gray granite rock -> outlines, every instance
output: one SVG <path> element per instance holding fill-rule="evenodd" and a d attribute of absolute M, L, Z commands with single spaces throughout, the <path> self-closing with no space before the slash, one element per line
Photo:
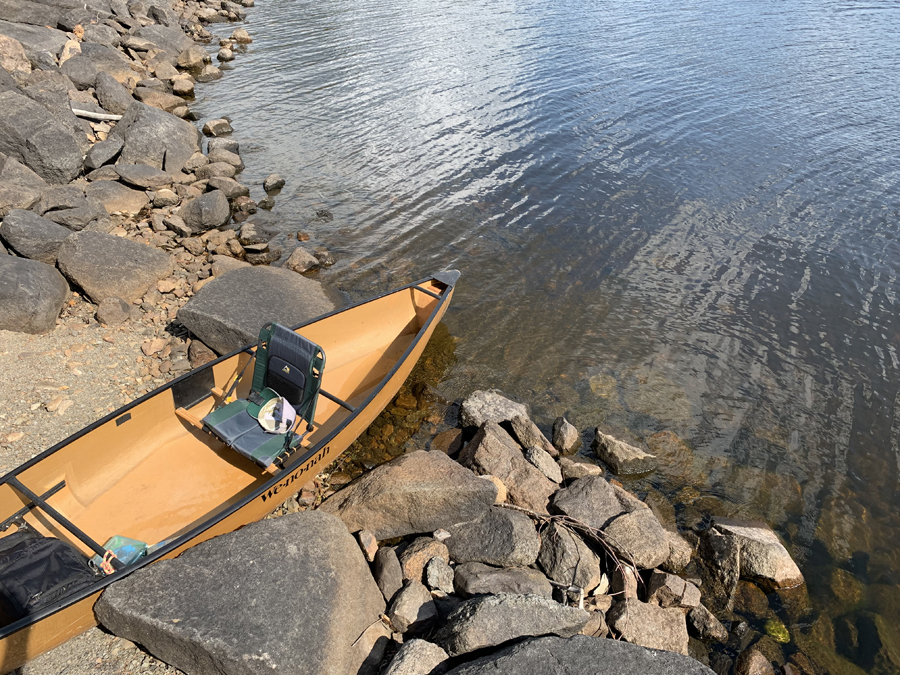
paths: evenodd
<path fill-rule="evenodd" d="M 394 629 L 400 633 L 420 633 L 431 627 L 437 618 L 438 613 L 430 592 L 419 580 L 407 580 L 402 588 L 395 594 L 387 614 Z"/>
<path fill-rule="evenodd" d="M 569 457 L 560 457 L 557 461 L 564 480 L 573 480 L 589 476 L 599 476 L 603 475 L 603 469 L 599 466 L 590 462 L 573 459 Z"/>
<path fill-rule="evenodd" d="M 582 444 L 581 436 L 577 429 L 562 416 L 559 416 L 554 422 L 552 430 L 552 443 L 561 455 L 573 454 L 579 449 Z"/>
<path fill-rule="evenodd" d="M 647 583 L 647 602 L 664 608 L 677 607 L 689 609 L 696 607 L 700 604 L 700 591 L 693 583 L 675 575 L 658 570 L 653 570 Z"/>
<path fill-rule="evenodd" d="M 67 128 L 43 106 L 15 91 L 0 92 L 0 152 L 15 158 L 27 166 L 49 183 L 58 184 L 68 183 L 81 172 L 83 159 L 78 142 L 71 130 Z"/>
<path fill-rule="evenodd" d="M 555 522 L 551 523 L 541 531 L 542 538 L 538 564 L 550 579 L 562 584 L 579 586 L 587 593 L 597 587 L 602 577 L 601 562 L 599 558 L 579 536 Z"/>
<path fill-rule="evenodd" d="M 277 174 L 273 173 L 266 177 L 263 183 L 264 190 L 268 193 L 283 188 L 285 184 L 285 180 Z"/>
<path fill-rule="evenodd" d="M 676 574 L 682 571 L 690 562 L 693 555 L 693 548 L 687 540 L 676 532 L 672 532 L 667 530 L 666 534 L 669 544 L 669 557 L 659 566 L 664 570 L 671 573 Z"/>
<path fill-rule="evenodd" d="M 654 470 L 658 465 L 658 461 L 656 457 L 632 445 L 626 443 L 604 433 L 598 427 L 595 432 L 592 448 L 596 456 L 607 464 L 617 474 L 634 474 L 643 473 Z"/>
<path fill-rule="evenodd" d="M 0 255 L 0 329 L 28 333 L 44 333 L 53 329 L 57 318 L 69 296 L 69 287 L 62 275 L 51 265 L 10 255 Z"/>
<path fill-rule="evenodd" d="M 60 10 L 52 5 L 33 2 L 26 0 L 0 0 L 0 19 L 21 24 L 29 24 L 37 26 L 56 26 L 60 16 Z"/>
<path fill-rule="evenodd" d="M 538 427 L 528 416 L 520 415 L 516 415 L 509 422 L 513 437 L 519 444 L 523 448 L 535 447 L 546 452 L 549 456 L 554 457 L 558 456 L 558 451 L 544 435 Z"/>
<path fill-rule="evenodd" d="M 483 515 L 494 502 L 497 488 L 489 482 L 481 479 L 442 453 L 419 451 L 402 456 L 375 468 L 327 499 L 320 508 L 340 516 L 351 531 L 368 528 L 379 539 L 433 531 L 476 519 Z M 301 282 L 316 283 L 292 272 L 277 270 Z M 227 275 L 222 281 L 242 271 L 238 270 Z"/>
<path fill-rule="evenodd" d="M 121 179 L 125 183 L 140 189 L 157 189 L 171 185 L 173 181 L 171 174 L 145 164 L 125 164 L 119 163 L 115 168 Z"/>
<path fill-rule="evenodd" d="M 394 596 L 403 587 L 403 573 L 399 558 L 393 547 L 383 546 L 377 550 L 373 564 L 373 576 L 386 601 L 390 603 Z"/>
<path fill-rule="evenodd" d="M 194 153 L 200 150 L 200 133 L 192 124 L 156 108 L 151 107 L 137 101 L 133 101 L 111 133 L 109 137 L 122 137 L 124 142 L 119 163 L 128 164 L 143 163 L 171 173 L 179 172 Z"/>
<path fill-rule="evenodd" d="M 734 606 L 734 599 L 740 575 L 740 550 L 734 538 L 713 528 L 710 528 L 701 534 L 698 549 L 699 567 L 707 604 L 715 612 L 731 611 Z"/>
<path fill-rule="evenodd" d="M 104 72 L 99 72 L 95 79 L 95 92 L 97 99 L 102 107 L 111 114 L 123 115 L 134 102 L 133 98 L 127 89 L 108 73 Z M 120 137 L 121 142 L 124 143 L 124 137 Z"/>
<path fill-rule="evenodd" d="M 199 233 L 225 225 L 231 218 L 231 209 L 226 196 L 221 190 L 214 190 L 197 197 L 186 201 L 179 209 L 177 214 L 181 217 L 192 232 Z"/>
<path fill-rule="evenodd" d="M 159 25 L 149 25 L 139 28 L 133 32 L 135 36 L 149 41 L 170 54 L 178 54 L 184 50 L 194 46 L 194 42 L 176 25 L 175 27 L 170 27 Z"/>
<path fill-rule="evenodd" d="M 449 560 L 449 553 L 445 544 L 431 537 L 417 537 L 414 541 L 400 551 L 399 556 L 404 579 L 411 579 L 423 582 L 424 570 L 429 561 L 435 557 L 441 557 L 445 560 Z"/>
<path fill-rule="evenodd" d="M 361 650 L 357 639 L 379 619 L 385 604 L 357 545 L 340 520 L 318 511 L 310 511 L 262 521 L 196 546 L 175 559 L 158 562 L 108 587 L 94 608 L 102 625 L 118 636 L 137 642 L 158 658 L 188 673 L 242 673 L 303 672 L 339 675 L 357 672 L 372 649 L 371 643 Z M 276 579 L 290 579 L 289 587 L 272 581 Z"/>
<path fill-rule="evenodd" d="M 715 640 L 721 643 L 727 642 L 728 638 L 728 632 L 721 623 L 704 605 L 700 604 L 689 611 L 687 615 L 687 625 L 690 633 L 702 640 L 708 641 Z"/>
<path fill-rule="evenodd" d="M 757 521 L 743 521 L 716 517 L 713 521 L 713 527 L 731 538 L 740 549 L 740 571 L 741 577 L 754 582 L 769 591 L 798 586 L 805 582 L 798 567 L 777 536 L 767 524 Z"/>
<path fill-rule="evenodd" d="M 51 265 L 55 265 L 58 251 L 65 239 L 72 234 L 71 230 L 29 211 L 19 210 L 11 210 L 3 220 L 0 230 L 0 237 L 19 255 Z"/>
<path fill-rule="evenodd" d="M 91 60 L 83 56 L 77 55 L 65 61 L 60 68 L 61 72 L 71 79 L 72 81 L 79 90 L 86 90 L 94 86 L 99 71 Z"/>
<path fill-rule="evenodd" d="M 48 188 L 47 183 L 33 171 L 14 158 L 0 153 L 0 217 L 4 217 L 11 209 L 29 209 L 39 202 L 44 190 Z"/>
<path fill-rule="evenodd" d="M 569 516 L 591 527 L 603 530 L 620 553 L 632 559 L 639 568 L 646 569 L 656 567 L 669 557 L 669 544 L 666 532 L 652 511 L 642 502 L 626 491 L 598 476 L 589 476 L 574 481 L 568 486 L 558 491 L 553 498 L 552 507 L 555 511 Z"/>
<path fill-rule="evenodd" d="M 98 304 L 96 315 L 97 322 L 111 326 L 118 325 L 135 316 L 137 308 L 133 305 L 118 297 L 111 297 L 105 299 Z M 203 343 L 196 341 L 198 345 Z"/>
<path fill-rule="evenodd" d="M 553 482 L 559 484 L 563 481 L 561 470 L 559 466 L 550 454 L 538 447 L 524 447 L 523 454 L 525 459 L 541 472 L 547 478 Z"/>
<path fill-rule="evenodd" d="M 216 176 L 209 179 L 208 188 L 212 190 L 220 190 L 230 202 L 231 201 L 241 196 L 249 196 L 249 188 L 233 179 L 226 177 L 220 177 Z"/>
<path fill-rule="evenodd" d="M 96 200 L 110 215 L 116 212 L 133 215 L 137 214 L 149 204 L 149 199 L 144 191 L 136 190 L 127 187 L 116 181 L 110 180 L 96 180 L 85 187 L 85 193 L 88 197 Z M 104 167 L 111 169 L 113 167 Z"/>
<path fill-rule="evenodd" d="M 122 138 L 117 137 L 112 139 L 107 138 L 106 140 L 96 143 L 90 148 L 85 159 L 84 166 L 89 171 L 95 170 L 106 164 L 111 163 L 114 158 L 120 153 L 124 142 Z"/>
<path fill-rule="evenodd" d="M 496 594 L 523 594 L 538 595 L 551 598 L 554 589 L 545 576 L 535 569 L 515 567 L 500 568 L 489 566 L 479 562 L 470 562 L 456 566 L 454 581 L 456 591 L 465 596 Z"/>
<path fill-rule="evenodd" d="M 482 424 L 475 436 L 463 449 L 459 455 L 459 462 L 479 474 L 496 476 L 507 486 L 509 503 L 546 514 L 548 499 L 559 487 L 525 459 L 519 446 L 501 426 L 491 420 Z"/>
<path fill-rule="evenodd" d="M 461 404 L 459 416 L 461 427 L 479 427 L 487 421 L 500 422 L 512 420 L 516 416 L 528 416 L 528 408 L 523 404 L 512 401 L 504 396 L 497 390 L 480 390 L 472 393 Z"/>
<path fill-rule="evenodd" d="M 687 656 L 689 639 L 684 613 L 676 608 L 665 609 L 631 598 L 617 602 L 607 613 L 606 618 L 610 629 L 627 642 L 649 648 L 675 652 Z"/>
<path fill-rule="evenodd" d="M 109 297 L 120 297 L 127 300 L 139 299 L 161 279 L 171 274 L 173 267 L 172 261 L 167 254 L 158 249 L 116 236 L 99 232 L 84 231 L 73 234 L 65 240 L 58 252 L 58 264 L 60 269 L 72 283 L 82 288 L 96 304 Z"/>
<path fill-rule="evenodd" d="M 82 42 L 81 47 L 83 56 L 91 60 L 96 67 L 98 71 L 106 73 L 122 84 L 140 79 L 138 73 L 132 69 L 132 61 L 125 56 L 123 52 L 101 44 Z"/>
<path fill-rule="evenodd" d="M 540 548 L 540 538 L 530 518 L 522 513 L 502 507 L 492 507 L 477 520 L 457 524 L 447 528 L 451 535 L 445 542 L 449 551 L 451 559 L 457 563 L 476 562 L 499 566 L 530 566 L 536 561 Z M 428 453 L 439 455 L 445 457 L 442 453 Z"/>
<path fill-rule="evenodd" d="M 435 556 L 429 560 L 425 567 L 425 582 L 429 589 L 449 594 L 454 592 L 454 571 L 449 565 L 446 559 L 440 556 Z"/>
<path fill-rule="evenodd" d="M 735 663 L 734 670 L 735 675 L 776 675 L 773 666 L 769 659 L 756 649 L 750 649 L 741 653 L 738 657 Z"/>
<path fill-rule="evenodd" d="M 520 642 L 456 667 L 447 675 L 498 675 L 502 674 L 535 675 L 714 675 L 713 671 L 692 658 L 673 653 L 647 649 L 620 641 L 579 635 L 568 639 L 556 637 L 544 637 Z"/>
<path fill-rule="evenodd" d="M 446 652 L 435 644 L 419 639 L 414 639 L 405 641 L 388 665 L 383 675 L 438 675 L 446 671 L 443 667 L 449 658 Z"/>
<path fill-rule="evenodd" d="M 576 635 L 587 623 L 589 616 L 585 610 L 563 605 L 543 596 L 530 595 L 499 594 L 475 597 L 462 603 L 448 618 L 436 636 L 436 642 L 442 646 L 451 657 L 488 647 L 492 647 L 518 638 L 551 634 L 566 637 Z"/>

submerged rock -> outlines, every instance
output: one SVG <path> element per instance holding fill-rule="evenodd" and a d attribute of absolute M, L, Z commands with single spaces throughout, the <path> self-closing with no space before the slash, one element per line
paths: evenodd
<path fill-rule="evenodd" d="M 595 436 L 592 445 L 592 449 L 597 457 L 606 463 L 617 474 L 638 474 L 654 470 L 658 465 L 656 457 L 638 448 L 603 433 L 599 427 L 595 431 Z"/>
<path fill-rule="evenodd" d="M 371 625 L 378 623 L 385 604 L 356 542 L 339 519 L 318 511 L 310 511 L 262 521 L 196 546 L 175 559 L 158 562 L 108 587 L 94 608 L 101 623 L 114 634 L 139 643 L 158 658 L 186 672 L 245 673 L 310 672 L 339 675 L 358 671 L 373 647 L 358 639 Z M 289 588 L 273 579 L 290 579 Z"/>

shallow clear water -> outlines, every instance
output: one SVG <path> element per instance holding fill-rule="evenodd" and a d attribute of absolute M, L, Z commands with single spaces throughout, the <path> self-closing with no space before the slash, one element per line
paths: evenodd
<path fill-rule="evenodd" d="M 340 262 L 320 277 L 358 298 L 448 266 L 464 273 L 446 323 L 457 340 L 457 364 L 442 387 L 454 396 L 492 385 L 529 401 L 542 425 L 564 412 L 584 430 L 599 424 L 636 439 L 671 430 L 690 445 L 661 470 L 633 487 L 662 491 L 687 519 L 695 507 L 765 518 L 778 529 L 805 570 L 815 610 L 834 618 L 856 607 L 834 591 L 835 575 L 848 574 L 864 588 L 860 606 L 897 617 L 900 607 L 878 600 L 900 583 L 900 374 L 898 301 L 900 141 L 900 4 L 880 1 L 693 2 L 597 2 L 260 0 L 247 26 L 255 40 L 222 81 L 203 89 L 195 110 L 203 116 L 230 115 L 248 167 L 243 179 L 257 186 L 273 170 L 289 181 L 268 219 L 280 224 L 289 247 L 298 229 L 335 252 Z M 876 673 L 879 666 L 837 636 L 839 656 Z M 335 215 L 331 222 L 315 217 L 323 207 Z"/>

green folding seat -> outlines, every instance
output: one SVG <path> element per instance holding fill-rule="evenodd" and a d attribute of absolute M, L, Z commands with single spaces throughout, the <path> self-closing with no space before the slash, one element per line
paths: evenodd
<path fill-rule="evenodd" d="M 269 470 L 273 470 L 281 459 L 292 452 L 312 429 L 325 361 L 325 354 L 321 347 L 286 327 L 276 323 L 268 323 L 260 331 L 251 389 L 246 399 L 239 399 L 215 409 L 203 418 L 203 427 L 241 454 Z M 267 433 L 256 418 L 265 402 L 279 396 L 283 397 L 297 412 L 296 426 L 283 434 Z M 242 376 L 242 370 L 223 399 L 227 400 Z M 297 433 L 297 429 L 305 420 L 306 428 L 302 434 Z"/>

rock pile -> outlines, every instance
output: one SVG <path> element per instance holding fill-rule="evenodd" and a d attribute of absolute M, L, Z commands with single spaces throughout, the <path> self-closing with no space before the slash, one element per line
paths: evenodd
<path fill-rule="evenodd" d="M 258 210 L 248 187 L 235 180 L 244 166 L 228 119 L 206 120 L 201 134 L 190 108 L 196 82 L 210 82 L 222 76 L 202 44 L 213 39 L 205 24 L 241 20 L 254 0 L 155 0 L 148 2 L 46 0 L 42 2 L 4 2 L 0 14 L 0 208 L 4 287 L 25 289 L 14 297 L 0 296 L 0 329 L 27 332 L 51 331 L 68 297 L 63 285 L 84 293 L 95 306 L 112 299 L 144 306 L 157 283 L 172 288 L 178 301 L 165 304 L 167 321 L 213 276 L 214 255 L 256 265 L 280 260 L 282 252 L 250 219 Z M 304 273 L 334 261 L 326 250 L 317 254 L 299 248 L 289 269 Z M 221 61 L 231 59 L 253 39 L 241 28 L 219 41 Z M 265 181 L 267 193 L 285 184 L 274 175 Z M 232 230 L 236 223 L 244 223 L 253 237 Z M 204 154 L 204 133 L 210 137 Z"/>
<path fill-rule="evenodd" d="M 355 535 L 353 551 L 343 548 L 335 560 L 321 560 L 304 544 L 308 567 L 321 566 L 322 579 L 340 585 L 345 574 L 357 585 L 361 568 L 379 595 L 381 617 L 361 632 L 368 657 L 355 653 L 360 673 L 582 672 L 606 672 L 602 663 L 614 658 L 616 673 L 728 673 L 772 672 L 760 667 L 786 661 L 770 636 L 760 639 L 728 609 L 719 593 L 735 595 L 736 589 L 785 588 L 803 583 L 802 575 L 773 531 L 761 523 L 715 519 L 706 531 L 681 534 L 665 529 L 651 507 L 604 475 L 600 465 L 557 455 L 564 449 L 550 444 L 522 406 L 494 391 L 475 393 L 459 405 L 464 429 L 455 459 L 439 449 L 411 451 L 371 470 L 326 497 L 315 512 L 299 513 L 318 500 L 307 490 L 289 501 L 292 524 L 316 517 L 337 541 Z M 151 568 L 108 591 L 97 614 L 110 630 L 147 646 L 153 654 L 190 673 L 189 665 L 209 656 L 185 658 L 183 653 L 201 648 L 220 664 L 231 657 L 221 655 L 249 620 L 236 600 L 229 609 L 217 600 L 215 621 L 172 627 L 165 622 L 176 613 L 172 592 Z M 204 581 L 191 557 L 181 556 L 166 574 L 192 579 L 191 589 L 177 601 L 191 607 L 196 593 L 201 604 L 222 584 L 218 567 L 230 564 L 205 556 L 202 567 L 213 570 Z M 329 673 L 316 637 L 311 647 L 292 657 L 278 656 L 277 667 Z M 218 548 L 257 558 L 258 544 L 241 544 L 239 532 Z M 345 622 L 379 604 L 368 600 L 344 612 Z M 329 611 L 318 618 L 332 627 L 318 631 L 329 636 L 343 624 Z M 286 654 L 256 640 L 242 649 Z M 293 538 L 268 548 L 291 551 Z M 336 600 L 315 596 L 314 602 L 324 607 Z M 298 595 L 299 606 L 306 607 L 310 598 Z"/>

